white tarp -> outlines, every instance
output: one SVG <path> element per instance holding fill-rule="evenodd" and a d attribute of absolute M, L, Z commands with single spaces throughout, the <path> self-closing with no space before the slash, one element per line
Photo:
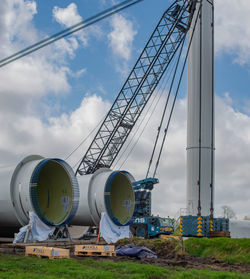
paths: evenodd
<path fill-rule="evenodd" d="M 100 229 L 101 235 L 108 244 L 112 243 L 116 243 L 119 239 L 128 238 L 130 237 L 130 233 L 129 226 L 118 226 L 113 223 L 113 222 L 105 212 L 102 212 L 101 217 L 100 225 Z"/>
<path fill-rule="evenodd" d="M 242 221 L 234 220 L 230 220 L 230 232 L 231 238 L 250 238 L 250 221 L 240 220 Z"/>
<path fill-rule="evenodd" d="M 19 230 L 19 233 L 15 234 L 15 237 L 13 243 L 23 242 L 27 231 L 30 226 L 31 235 L 30 233 L 29 236 L 28 240 L 39 241 L 43 241 L 47 240 L 49 235 L 54 232 L 55 228 L 56 227 L 51 227 L 42 222 L 37 215 L 33 212 L 29 212 L 29 216 L 30 220 L 29 224 L 23 227 Z"/>

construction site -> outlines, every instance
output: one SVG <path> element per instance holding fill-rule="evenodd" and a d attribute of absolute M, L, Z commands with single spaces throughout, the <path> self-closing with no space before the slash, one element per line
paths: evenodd
<path fill-rule="evenodd" d="M 216 168 L 222 170 L 223 164 L 215 164 L 217 151 L 224 153 L 223 145 L 216 145 L 216 104 L 215 85 L 216 81 L 215 60 L 216 7 L 213 0 L 175 0 L 165 2 L 165 10 L 151 28 L 145 27 L 147 39 L 135 52 L 137 57 L 132 67 L 124 63 L 124 71 L 120 63 L 118 72 L 122 73 L 121 80 L 113 81 L 112 72 L 106 73 L 100 64 L 96 70 L 96 76 L 101 70 L 107 84 L 119 85 L 120 91 L 110 94 L 106 103 L 97 108 L 93 101 L 100 102 L 100 97 L 86 95 L 81 104 L 87 122 L 81 122 L 75 117 L 81 110 L 77 108 L 68 119 L 65 105 L 59 109 L 60 119 L 56 115 L 55 102 L 62 97 L 40 97 L 35 111 L 46 110 L 52 102 L 53 114 L 45 113 L 40 123 L 29 115 L 26 127 L 31 131 L 22 138 L 17 138 L 16 151 L 12 151 L 10 165 L 0 164 L 1 187 L 0 206 L 0 278 L 131 278 L 250 278 L 250 219 L 245 205 L 249 199 L 248 190 L 243 193 L 239 191 L 232 197 L 230 185 L 220 188 L 217 182 Z M 115 31 L 109 34 L 109 46 L 115 41 L 113 46 L 122 41 L 131 25 L 122 16 L 132 10 L 137 14 L 143 5 L 153 8 L 154 2 L 147 0 L 127 0 L 102 4 L 100 13 L 93 1 L 93 11 L 82 18 L 76 14 L 77 5 L 73 2 L 65 9 L 54 6 L 53 11 L 54 20 L 66 28 L 49 33 L 54 35 L 42 37 L 36 36 L 29 45 L 18 44 L 0 58 L 0 69 L 6 78 L 5 69 L 18 80 L 15 70 L 23 63 L 31 63 L 35 58 L 45 61 L 52 52 L 51 60 L 60 61 L 56 68 L 64 70 L 77 85 L 74 90 L 81 85 L 80 80 L 87 70 L 83 68 L 76 73 L 66 68 L 63 46 L 67 49 L 70 59 L 74 60 L 72 49 L 76 50 L 80 41 L 86 48 L 88 35 L 102 38 L 101 30 L 108 21 L 112 23 Z M 80 142 L 75 136 L 65 137 L 59 128 L 66 123 L 68 132 L 80 133 L 83 128 L 89 131 Z M 25 8 L 29 14 L 37 14 L 40 2 L 20 0 Z M 174 154 L 175 143 L 178 148 L 178 140 L 185 141 L 180 158 Z M 178 121 L 175 115 L 176 110 L 180 111 L 180 106 L 186 115 L 186 121 Z M 13 141 L 3 134 L 3 142 L 7 148 L 2 158 Z M 235 202 L 224 205 L 220 201 L 221 195 Z M 238 205 L 241 212 L 237 217 L 230 204 Z M 182 167 L 177 168 L 170 156 L 172 152 Z M 163 179 L 165 175 L 171 177 L 176 173 L 177 182 Z M 89 92 L 88 86 L 94 86 L 90 76 L 85 89 Z M 37 81 L 29 72 L 30 86 Z M 124 30 L 117 28 L 117 19 L 122 22 Z M 51 72 L 48 81 L 55 82 L 56 78 Z M 91 113 L 96 113 L 96 120 L 91 124 Z M 33 145 L 32 133 L 40 139 Z M 40 126 L 48 127 L 48 133 L 41 132 Z M 184 127 L 181 134 L 176 132 L 178 125 Z M 57 157 L 56 149 L 62 154 L 70 154 Z M 237 173 L 236 165 L 229 176 Z M 103 93 L 105 86 L 96 85 Z M 24 136 L 25 132 L 17 123 L 18 128 Z M 65 141 L 70 150 L 63 150 Z M 122 50 L 125 60 L 130 56 Z M 93 59 L 98 56 L 93 47 Z M 64 97 L 70 107 L 72 101 Z M 13 110 L 18 113 L 18 102 Z M 47 104 L 42 105 L 41 100 L 47 100 Z M 240 161 L 235 155 L 235 165 Z M 56 140 L 58 135 L 60 139 L 57 146 Z M 76 17 L 73 22 L 70 13 Z M 104 57 L 112 64 L 111 58 Z M 67 88 L 66 83 L 62 83 L 62 87 Z M 46 150 L 44 154 L 40 154 L 40 150 Z M 223 175 L 223 179 L 227 181 L 227 175 Z M 175 131 L 177 136 L 170 138 Z M 223 210 L 221 215 L 218 203 Z M 31 35 L 34 30 L 30 27 Z"/>

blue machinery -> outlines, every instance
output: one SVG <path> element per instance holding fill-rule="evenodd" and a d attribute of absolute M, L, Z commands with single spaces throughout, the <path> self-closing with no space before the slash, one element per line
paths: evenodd
<path fill-rule="evenodd" d="M 162 234 L 172 234 L 174 231 L 174 221 L 170 218 L 164 218 L 157 216 L 151 216 L 151 192 L 153 189 L 155 184 L 159 183 L 159 180 L 156 178 L 146 178 L 146 179 L 134 182 L 133 184 L 133 188 L 135 192 L 135 210 L 132 222 L 130 226 L 131 230 L 135 236 L 143 237 L 148 238 L 156 237 Z"/>
<path fill-rule="evenodd" d="M 190 216 L 181 216 L 180 219 L 180 233 L 182 236 L 189 237 L 219 237 L 223 236 L 226 237 L 230 237 L 229 226 L 229 219 L 225 218 L 210 218 L 208 215 L 207 217 L 201 216 L 194 216 L 188 215 Z"/>

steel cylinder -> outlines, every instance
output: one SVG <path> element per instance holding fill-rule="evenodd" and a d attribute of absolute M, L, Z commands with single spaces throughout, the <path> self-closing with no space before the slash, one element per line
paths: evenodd
<path fill-rule="evenodd" d="M 5 184 L 1 187 L 5 189 L 4 194 L 0 199 L 0 235 L 4 235 L 19 227 L 29 224 L 29 212 L 34 211 L 44 223 L 51 226 L 61 226 L 69 223 L 77 211 L 79 199 L 79 188 L 77 180 L 71 167 L 65 161 L 55 158 L 49 160 L 37 155 L 31 155 L 22 160 L 17 166 L 14 171 L 5 174 L 6 179 Z"/>
<path fill-rule="evenodd" d="M 80 190 L 80 197 L 79 206 L 75 217 L 72 222 L 73 225 L 81 225 L 86 226 L 97 225 L 99 224 L 102 212 L 106 212 L 110 218 L 116 225 L 121 226 L 127 225 L 133 216 L 135 203 L 134 192 L 132 185 L 134 179 L 131 174 L 125 171 L 113 171 L 107 168 L 103 168 L 98 170 L 93 174 L 86 175 L 78 177 L 78 181 Z"/>
<path fill-rule="evenodd" d="M 213 29 L 213 0 L 209 1 L 200 1 L 194 16 L 195 20 L 201 4 L 201 11 L 196 24 L 194 19 L 189 34 L 189 41 L 192 41 L 189 55 L 188 70 L 188 103 L 187 126 L 187 207 L 188 215 L 197 215 L 200 207 L 201 215 L 206 216 L 210 215 L 213 203 L 214 181 L 214 90 L 214 49 L 213 40 L 214 36 Z"/>

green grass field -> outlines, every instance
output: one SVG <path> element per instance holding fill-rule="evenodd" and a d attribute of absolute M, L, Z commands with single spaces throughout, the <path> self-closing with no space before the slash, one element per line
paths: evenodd
<path fill-rule="evenodd" d="M 114 262 L 102 260 L 84 259 L 82 261 L 78 261 L 70 259 L 60 259 L 50 260 L 45 258 L 41 259 L 33 257 L 24 257 L 0 255 L 0 278 L 13 279 L 39 279 L 46 278 L 51 279 L 60 278 L 81 279 L 79 278 L 90 279 L 113 279 L 117 278 L 126 279 L 158 279 L 162 278 L 179 279 L 193 279 L 226 278 L 241 278 L 243 279 L 250 278 L 250 274 L 245 274 L 222 272 L 218 272 L 206 270 L 191 270 L 185 271 L 184 269 L 172 270 L 155 266 L 128 262 Z"/>
<path fill-rule="evenodd" d="M 34 257 L 28 257 L 0 255 L 0 278 L 11 279 L 39 279 L 46 278 L 51 279 L 60 278 L 81 279 L 79 278 L 90 279 L 113 279 L 117 278 L 126 279 L 158 279 L 162 278 L 177 279 L 196 279 L 223 278 L 227 279 L 234 278 L 250 278 L 250 274 L 245 274 L 213 271 L 209 270 L 196 270 L 192 269 L 186 270 L 182 268 L 164 268 L 153 265 L 130 262 L 114 262 L 106 260 L 96 260 L 84 258 L 80 261 L 69 259 L 60 259 L 50 260 L 45 258 L 41 259 Z M 223 260 L 233 262 L 238 262 L 250 264 L 250 239 L 237 239 L 219 238 L 209 239 L 203 238 L 201 239 L 193 238 L 184 241 L 186 253 L 195 255 L 201 257 L 213 257 Z M 154 250 L 159 254 L 163 254 L 168 251 L 180 252 L 179 241 L 172 241 L 168 242 L 158 239 L 150 240 L 134 239 L 123 240 L 120 244 L 124 244 L 128 242 L 134 242 L 135 245 L 144 245 Z"/>
<path fill-rule="evenodd" d="M 199 239 L 197 238 L 189 238 L 188 240 L 184 241 L 185 247 L 186 252 L 200 257 L 214 257 L 218 259 L 227 261 L 232 262 L 241 262 L 250 264 L 250 239 L 241 239 L 219 238 L 208 239 L 204 238 Z"/>

